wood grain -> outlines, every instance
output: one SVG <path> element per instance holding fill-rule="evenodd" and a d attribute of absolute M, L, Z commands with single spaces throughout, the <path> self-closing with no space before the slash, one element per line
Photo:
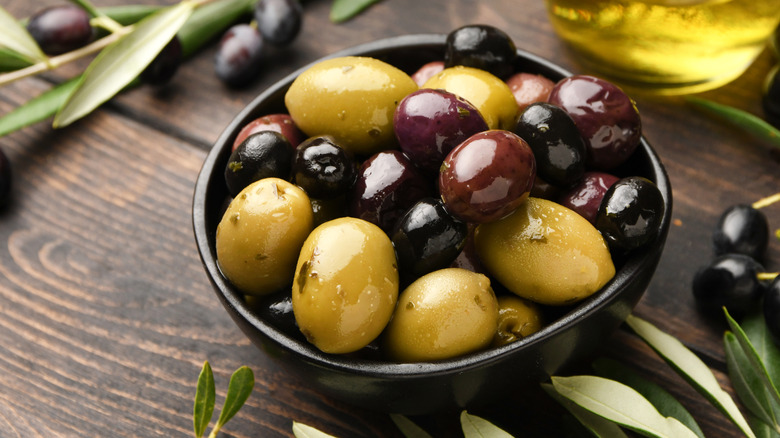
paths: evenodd
<path fill-rule="evenodd" d="M 205 154 L 231 119 L 265 87 L 320 56 L 367 41 L 409 33 L 445 33 L 467 23 L 487 22 L 507 31 L 520 48 L 548 58 L 577 73 L 589 73 L 555 35 L 546 17 L 543 2 L 494 0 L 490 2 L 397 0 L 380 2 L 355 19 L 336 26 L 328 21 L 329 0 L 307 0 L 303 32 L 292 46 L 271 53 L 261 76 L 245 90 L 224 88 L 213 74 L 214 43 L 183 65 L 169 88 L 140 87 L 122 94 L 74 126 L 56 132 L 43 122 L 1 138 L 0 145 L 13 163 L 13 199 L 0 213 L 0 388 L 0 437 L 154 437 L 191 436 L 191 413 L 196 379 L 204 360 L 209 360 L 215 372 L 218 407 L 223 401 L 230 373 L 243 364 L 252 367 L 257 377 L 255 391 L 247 405 L 225 429 L 225 437 L 291 436 L 292 421 L 304 422 L 339 437 L 401 436 L 386 414 L 369 412 L 331 400 L 313 391 L 251 345 L 220 306 L 201 267 L 191 232 L 190 209 L 193 184 Z M 635 95 L 646 135 L 664 160 L 674 188 L 673 226 L 657 274 L 636 311 L 698 352 L 715 371 L 719 380 L 728 390 L 721 337 L 723 329 L 708 322 L 697 312 L 689 288 L 695 270 L 711 258 L 710 234 L 719 214 L 731 204 L 749 202 L 779 191 L 780 173 L 768 145 L 686 106 L 682 99 Z M 668 388 L 694 414 L 708 437 L 739 436 L 736 429 L 631 334 L 621 330 L 605 343 L 603 354 L 628 362 L 648 378 Z M 522 437 L 577 436 L 561 408 L 539 393 L 527 393 L 475 412 Z M 776 61 L 767 50 L 741 79 L 702 96 L 759 114 L 762 80 Z M 39 77 L 27 79 L 0 89 L 0 115 L 81 70 L 85 61 Z M 437 436 L 458 436 L 457 414 L 413 418 Z M 6 0 L 2 6 L 16 17 L 24 17 L 59 0 Z M 766 268 L 780 268 L 780 242 L 772 241 Z M 780 204 L 765 209 L 773 228 L 780 228 Z M 121 0 L 95 1 L 100 6 L 127 4 Z M 132 3 L 173 4 L 174 0 L 145 0 Z"/>

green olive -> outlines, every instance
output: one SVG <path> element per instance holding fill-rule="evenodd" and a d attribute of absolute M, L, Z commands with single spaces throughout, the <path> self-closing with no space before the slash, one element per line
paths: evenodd
<path fill-rule="evenodd" d="M 540 330 L 543 325 L 543 316 L 539 307 L 536 303 L 513 295 L 503 295 L 498 298 L 499 313 L 498 320 L 498 329 L 494 337 L 492 345 L 497 346 L 505 345 L 528 336 Z"/>
<path fill-rule="evenodd" d="M 303 243 L 313 226 L 313 214 L 309 198 L 304 191 L 288 182 L 277 178 L 265 178 L 257 181 L 244 188 L 230 203 L 216 230 L 216 250 L 219 267 L 228 280 L 244 293 L 250 295 L 264 295 L 278 290 L 291 283 L 298 254 Z"/>
<path fill-rule="evenodd" d="M 301 331 L 311 343 L 324 352 L 331 353 L 347 353 L 356 351 L 366 346 L 378 337 L 391 318 L 398 298 L 399 284 L 395 254 L 391 241 L 379 227 L 367 221 L 350 217 L 343 217 L 326 222 L 314 229 L 304 243 L 297 262 L 292 291 L 292 302 L 295 319 Z"/>
<path fill-rule="evenodd" d="M 453 66 L 442 71 L 425 82 L 422 88 L 443 89 L 465 99 L 477 108 L 490 129 L 499 129 L 510 130 L 514 128 L 518 111 L 518 107 L 512 91 L 506 83 L 489 72 L 477 68 L 462 66 Z"/>
<path fill-rule="evenodd" d="M 601 235 L 592 224 L 574 211 L 548 200 L 537 198 L 528 198 L 515 212 L 500 220 L 479 225 L 475 231 L 474 242 L 477 253 L 485 268 L 503 285 L 518 296 L 543 304 L 554 305 L 570 304 L 586 298 L 604 286 L 615 275 L 615 268 L 608 248 Z"/>
<path fill-rule="evenodd" d="M 335 58 L 319 62 L 300 74 L 291 85 L 285 96 L 285 103 L 290 115 L 298 127 L 309 136 L 331 135 L 341 147 L 359 155 L 369 155 L 394 146 L 393 118 L 396 107 L 405 96 L 419 88 L 411 77 L 396 67 L 374 58 L 349 56 Z"/>
<path fill-rule="evenodd" d="M 489 347 L 497 328 L 498 306 L 496 297 L 486 276 L 461 268 L 446 268 L 429 273 L 417 279 L 401 293 L 396 311 L 386 331 L 384 341 L 387 353 L 392 359 L 404 362 L 432 361 L 455 357 Z"/>

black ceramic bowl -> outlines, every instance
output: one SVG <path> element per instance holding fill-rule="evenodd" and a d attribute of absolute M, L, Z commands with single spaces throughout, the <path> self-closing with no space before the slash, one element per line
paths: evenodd
<path fill-rule="evenodd" d="M 644 293 L 657 266 L 670 224 L 671 208 L 671 190 L 668 178 L 657 155 L 645 139 L 630 160 L 616 172 L 620 175 L 641 175 L 655 182 L 663 194 L 666 210 L 657 240 L 617 262 L 617 274 L 604 288 L 576 306 L 560 310 L 549 324 L 539 332 L 507 346 L 434 363 L 393 363 L 356 357 L 325 354 L 306 342 L 300 335 L 247 304 L 243 296 L 220 274 L 215 255 L 215 232 L 228 197 L 223 175 L 234 138 L 245 124 L 261 115 L 284 112 L 284 93 L 303 68 L 275 84 L 254 99 L 226 128 L 205 160 L 194 191 L 193 210 L 194 233 L 203 264 L 218 297 L 230 315 L 256 346 L 324 394 L 363 408 L 411 415 L 471 407 L 494 402 L 544 380 L 592 357 L 597 349 L 628 315 Z M 376 57 L 412 74 L 422 64 L 443 58 L 445 35 L 412 35 L 376 41 L 336 53 L 330 57 L 352 55 Z M 550 62 L 523 51 L 518 51 L 517 70 L 542 74 L 555 81 L 571 74 Z"/>

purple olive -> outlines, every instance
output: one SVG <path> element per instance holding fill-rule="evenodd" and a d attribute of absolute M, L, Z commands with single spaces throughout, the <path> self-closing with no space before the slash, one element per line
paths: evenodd
<path fill-rule="evenodd" d="M 512 132 L 501 130 L 489 130 L 472 136 L 452 150 L 443 163 L 439 177 L 439 190 L 445 206 L 450 213 L 466 222 L 481 223 L 497 220 L 511 213 L 527 198 L 535 180 L 536 166 L 532 150 L 527 142 Z"/>
<path fill-rule="evenodd" d="M 262 36 L 255 27 L 244 23 L 234 25 L 225 32 L 219 43 L 215 57 L 215 72 L 218 78 L 227 85 L 233 87 L 238 87 L 246 85 L 256 77 L 260 70 L 264 44 Z"/>
<path fill-rule="evenodd" d="M 43 52 L 49 55 L 58 55 L 81 47 L 89 43 L 93 36 L 93 29 L 90 24 L 90 16 L 83 8 L 73 5 L 63 5 L 50 7 L 42 10 L 31 17 L 27 25 L 27 30 L 40 47 Z"/>
<path fill-rule="evenodd" d="M 300 31 L 303 19 L 303 8 L 298 0 L 261 0 L 255 4 L 254 15 L 259 31 L 265 40 L 270 44 L 278 46 L 284 46 L 289 44 L 296 38 Z"/>
<path fill-rule="evenodd" d="M 233 143 L 232 149 L 234 149 L 250 135 L 254 133 L 267 130 L 278 132 L 287 138 L 293 148 L 296 148 L 300 143 L 306 139 L 306 135 L 299 129 L 291 117 L 287 114 L 272 114 L 263 116 L 253 120 L 242 127 Z"/>
<path fill-rule="evenodd" d="M 588 154 L 587 161 L 588 167 L 603 170 L 615 168 L 626 160 L 634 151 L 640 142 L 642 130 L 640 116 L 634 102 L 616 85 L 595 77 L 583 75 L 576 75 L 562 79 L 557 83 L 550 93 L 549 102 L 562 108 L 571 116 L 585 141 Z"/>
<path fill-rule="evenodd" d="M 604 172 L 593 171 L 585 173 L 581 181 L 576 185 L 558 196 L 557 201 L 560 204 L 573 210 L 594 224 L 602 200 L 606 192 L 613 184 L 619 180 L 618 177 Z"/>
<path fill-rule="evenodd" d="M 432 185 L 401 151 L 395 150 L 390 150 L 377 153 L 364 161 L 359 170 L 350 199 L 349 211 L 351 216 L 366 220 L 377 225 L 387 233 L 391 232 L 396 222 L 411 206 L 424 197 L 431 196 L 433 189 Z"/>
<path fill-rule="evenodd" d="M 487 123 L 477 109 L 468 102 L 452 93 L 438 89 L 421 89 L 405 97 L 399 104 L 394 114 L 394 130 L 401 149 L 413 163 L 426 173 L 431 174 L 438 172 L 443 160 L 452 149 L 474 134 L 488 129 Z"/>

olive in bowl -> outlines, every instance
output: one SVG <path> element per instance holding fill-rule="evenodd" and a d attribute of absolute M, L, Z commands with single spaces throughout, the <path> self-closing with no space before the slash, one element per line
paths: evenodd
<path fill-rule="evenodd" d="M 205 270 L 221 303 L 240 328 L 256 346 L 322 393 L 338 400 L 372 410 L 413 415 L 498 403 L 592 358 L 604 341 L 625 319 L 639 300 L 650 282 L 661 255 L 670 224 L 671 210 L 671 187 L 662 163 L 649 143 L 643 138 L 630 158 L 610 172 L 620 176 L 641 176 L 655 183 L 661 192 L 665 208 L 658 232 L 652 241 L 615 261 L 616 274 L 600 290 L 578 303 L 558 309 L 540 330 L 514 342 L 447 359 L 408 362 L 371 355 L 325 353 L 307 341 L 303 335 L 264 311 L 247 303 L 244 294 L 222 276 L 216 257 L 215 232 L 229 197 L 223 175 L 234 139 L 244 125 L 263 115 L 285 112 L 285 94 L 297 76 L 311 66 L 306 66 L 265 90 L 237 115 L 220 136 L 205 161 L 196 183 L 193 200 L 193 223 L 195 238 Z M 424 65 L 444 58 L 446 35 L 409 35 L 367 43 L 333 54 L 328 57 L 365 56 L 385 61 L 411 75 Z M 568 71 L 538 56 L 519 50 L 513 64 L 515 70 L 536 74 L 558 81 L 571 75 Z"/>

